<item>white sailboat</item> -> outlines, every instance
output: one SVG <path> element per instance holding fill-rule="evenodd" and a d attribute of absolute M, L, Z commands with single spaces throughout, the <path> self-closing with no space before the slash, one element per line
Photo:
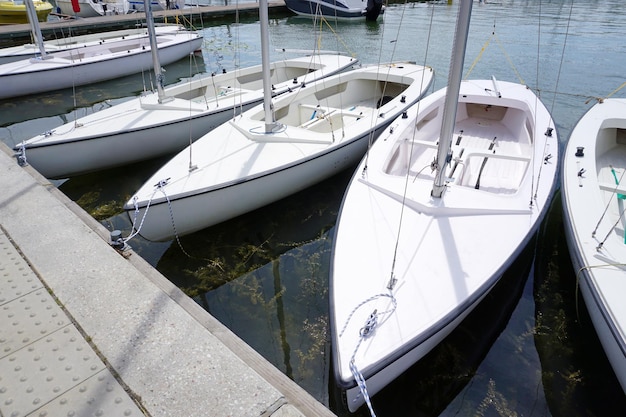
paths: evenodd
<path fill-rule="evenodd" d="M 244 110 L 248 109 L 263 101 L 261 65 L 214 75 L 204 74 L 187 81 L 166 87 L 157 82 L 157 90 L 80 118 L 17 144 L 14 149 L 23 163 L 28 163 L 48 178 L 64 178 L 86 173 L 125 165 L 179 151 L 209 131 L 227 121 Z M 316 80 L 343 70 L 356 63 L 355 59 L 345 56 L 327 53 L 300 57 L 273 62 L 270 67 L 271 72 L 272 92 L 276 95 L 301 88 Z M 162 80 L 158 58 L 154 65 L 157 78 Z"/>
<path fill-rule="evenodd" d="M 308 84 L 306 88 L 282 95 L 272 101 L 268 66 L 267 1 L 260 3 L 261 16 L 264 103 L 238 116 L 207 134 L 169 161 L 140 188 L 124 207 L 132 218 L 139 219 L 136 226 L 141 235 L 150 240 L 158 241 L 193 232 L 255 209 L 301 190 L 341 171 L 359 160 L 370 141 L 397 116 L 424 94 L 433 79 L 432 69 L 411 63 L 397 63 L 355 69 Z"/>
<path fill-rule="evenodd" d="M 139 28 L 127 29 L 104 32 L 91 33 L 83 35 L 74 35 L 43 41 L 43 45 L 46 53 L 51 53 L 86 47 L 93 45 L 99 45 L 103 43 L 115 42 L 132 38 L 147 38 L 148 34 L 147 27 Z M 0 64 L 37 57 L 40 53 L 39 45 L 35 43 L 29 43 L 25 44 L 0 49 Z M 157 33 L 175 32 L 184 28 L 178 25 L 161 25 L 156 27 Z"/>
<path fill-rule="evenodd" d="M 0 65 L 0 83 L 3 87 L 0 91 L 0 99 L 45 92 L 112 79 L 140 72 L 151 67 L 151 41 L 148 37 L 129 39 L 87 46 L 78 50 L 68 50 L 55 53 L 46 52 L 38 22 L 31 18 L 31 27 L 41 54 L 35 58 L 16 61 Z M 202 43 L 202 37 L 196 32 L 184 30 L 173 32 L 168 30 L 156 35 L 156 45 L 162 65 L 166 65 L 182 58 L 199 49 Z M 32 0 L 27 0 L 32 7 Z M 146 20 L 153 24 L 151 18 Z"/>
<path fill-rule="evenodd" d="M 451 332 L 486 295 L 533 237 L 549 206 L 557 178 L 558 140 L 550 114 L 533 92 L 524 85 L 488 80 L 461 81 L 466 44 L 473 0 L 460 0 L 448 87 L 431 94 L 409 109 L 406 117 L 398 118 L 376 141 L 358 166 L 345 194 L 337 223 L 330 270 L 330 320 L 334 375 L 351 412 L 366 403 L 373 414 L 370 398 L 425 355 Z"/>
<path fill-rule="evenodd" d="M 624 391 L 626 391 L 626 305 L 623 299 L 626 287 L 626 99 L 605 99 L 594 105 L 579 121 L 571 133 L 564 155 L 561 190 L 567 243 L 576 274 L 576 279 L 596 331 L 606 354 Z"/>

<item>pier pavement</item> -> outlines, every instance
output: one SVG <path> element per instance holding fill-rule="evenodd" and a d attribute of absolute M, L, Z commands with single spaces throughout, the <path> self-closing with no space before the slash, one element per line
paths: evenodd
<path fill-rule="evenodd" d="M 141 12 L 124 14 L 41 22 L 40 27 L 43 36 L 47 39 L 55 39 L 64 34 L 71 33 L 75 35 L 104 31 L 133 28 L 140 22 L 145 22 L 145 13 Z M 153 12 L 153 20 L 157 23 L 180 23 L 191 22 L 196 26 L 207 20 L 219 19 L 231 17 L 231 23 L 233 16 L 254 15 L 258 16 L 259 3 L 251 2 L 250 3 L 232 4 L 191 7 L 174 10 L 162 10 Z M 30 24 L 9 24 L 0 26 L 0 47 L 31 42 Z M 290 13 L 283 0 L 268 0 L 268 8 L 271 13 Z"/>
<path fill-rule="evenodd" d="M 163 416 L 188 417 L 202 416 L 331 417 L 332 413 L 242 341 L 131 250 L 120 253 L 109 244 L 109 232 L 32 168 L 18 166 L 9 148 L 0 141 L 0 307 L 0 417 Z"/>

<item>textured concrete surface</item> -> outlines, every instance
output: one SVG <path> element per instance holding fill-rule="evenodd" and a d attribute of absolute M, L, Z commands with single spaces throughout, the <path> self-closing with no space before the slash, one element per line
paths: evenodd
<path fill-rule="evenodd" d="M 108 244 L 108 232 L 30 167 L 18 167 L 7 146 L 0 144 L 0 310 L 0 415 L 19 416 L 34 412 L 38 416 L 70 415 L 67 410 L 80 410 L 74 415 L 225 416 L 329 416 L 333 414 L 270 364 L 173 285 L 132 251 L 123 256 Z"/>

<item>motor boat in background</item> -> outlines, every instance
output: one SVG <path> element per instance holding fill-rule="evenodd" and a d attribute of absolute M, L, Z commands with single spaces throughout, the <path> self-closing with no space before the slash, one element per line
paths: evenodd
<path fill-rule="evenodd" d="M 375 21 L 378 17 L 384 13 L 383 0 L 335 0 L 331 1 L 317 0 L 285 0 L 286 6 L 293 12 L 301 16 L 311 17 L 320 16 L 341 20 L 345 20 L 364 19 L 368 21 Z"/>

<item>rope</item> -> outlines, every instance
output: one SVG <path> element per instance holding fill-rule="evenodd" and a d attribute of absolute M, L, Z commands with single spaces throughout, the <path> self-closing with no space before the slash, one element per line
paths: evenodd
<path fill-rule="evenodd" d="M 134 214 L 132 223 L 131 228 L 131 233 L 123 242 L 126 243 L 139 234 L 149 210 L 152 204 L 152 202 L 156 194 L 165 184 L 166 180 L 162 180 L 157 183 L 155 188 L 147 203 L 145 211 L 142 217 L 138 227 L 136 226 L 139 213 L 138 199 L 136 195 L 133 198 Z"/>
<path fill-rule="evenodd" d="M 624 87 L 626 86 L 626 82 L 624 82 L 616 89 L 608 95 L 607 94 L 606 98 L 609 98 L 620 90 Z"/>
<path fill-rule="evenodd" d="M 578 318 L 578 290 L 580 286 L 580 274 L 585 270 L 590 270 L 595 268 L 616 267 L 625 267 L 626 263 L 605 263 L 607 264 L 588 266 L 590 265 L 583 266 L 579 268 L 576 274 L 576 278 L 575 283 L 576 281 L 575 294 L 575 303 L 577 315 Z"/>
<path fill-rule="evenodd" d="M 610 205 L 610 199 L 609 199 L 601 216 L 596 225 L 596 226 L 592 232 L 592 237 L 595 237 L 597 230 L 605 216 L 607 212 Z M 617 192 L 618 187 L 626 172 L 626 170 L 623 171 L 619 181 L 617 181 L 617 177 L 612 166 L 611 165 L 611 169 L 613 172 L 614 177 L 616 180 L 617 184 L 612 194 L 614 196 Z M 619 195 L 618 193 L 618 197 L 619 199 Z M 626 230 L 625 233 L 626 235 Z"/>
<path fill-rule="evenodd" d="M 520 81 L 521 85 L 526 85 L 524 81 L 516 67 L 497 36 L 495 29 L 495 22 L 494 25 L 493 30 L 489 39 L 485 43 L 479 52 L 477 56 L 468 70 L 464 78 L 466 81 L 474 68 L 481 59 L 483 55 L 490 43 L 492 39 L 495 39 L 503 54 L 508 63 Z"/>
<path fill-rule="evenodd" d="M 190 258 L 195 258 L 187 252 L 183 246 L 176 228 L 171 201 L 164 188 L 168 184 L 168 179 L 158 181 L 153 192 L 149 199 L 139 225 L 139 227 L 136 227 L 136 222 L 138 217 L 139 209 L 137 196 L 134 196 L 133 200 L 134 210 L 134 214 L 131 229 L 131 234 L 123 240 L 125 244 L 140 233 L 142 227 L 147 216 L 149 209 L 151 206 L 156 193 L 160 191 L 166 199 L 175 240 L 183 253 Z"/>
<path fill-rule="evenodd" d="M 617 220 L 614 224 L 609 230 L 604 238 L 599 244 L 596 249 L 598 250 L 602 249 L 603 246 L 606 241 L 610 235 L 616 228 L 619 223 L 626 212 L 626 208 L 624 208 L 621 212 Z M 626 229 L 624 232 L 626 236 Z"/>
<path fill-rule="evenodd" d="M 369 410 L 372 417 L 376 417 L 367 388 L 366 382 L 365 378 L 359 370 L 356 364 L 355 359 L 358 351 L 363 341 L 373 335 L 378 325 L 384 323 L 395 311 L 397 307 L 397 301 L 391 292 L 378 294 L 368 298 L 356 306 L 349 315 L 338 337 L 342 337 L 346 329 L 354 314 L 362 307 L 367 304 L 380 298 L 390 298 L 393 307 L 379 313 L 376 309 L 369 315 L 364 324 L 359 330 L 359 339 L 351 357 L 349 364 L 351 372 Z M 384 317 L 380 321 L 379 317 Z"/>

